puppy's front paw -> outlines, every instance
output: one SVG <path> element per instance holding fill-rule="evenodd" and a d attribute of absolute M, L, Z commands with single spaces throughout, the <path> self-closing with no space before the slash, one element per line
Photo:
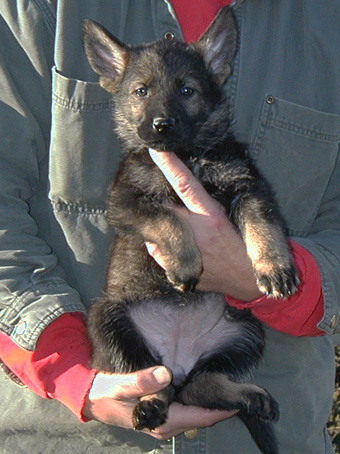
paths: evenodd
<path fill-rule="evenodd" d="M 175 289 L 181 292 L 189 292 L 194 290 L 198 282 L 198 278 L 191 276 L 187 276 L 179 275 L 179 273 L 169 272 L 167 270 L 166 274 L 168 281 L 172 284 Z"/>
<path fill-rule="evenodd" d="M 133 426 L 135 430 L 140 430 L 147 429 L 152 430 L 156 428 L 165 422 L 167 417 L 167 413 L 168 407 L 166 403 L 159 399 L 155 398 L 150 400 L 142 400 L 135 408 L 133 414 Z"/>
<path fill-rule="evenodd" d="M 264 272 L 261 266 L 259 270 L 255 269 L 255 275 L 257 280 L 257 284 L 260 291 L 270 297 L 277 298 L 287 298 L 293 295 L 297 290 L 299 283 L 298 273 L 293 265 L 285 267 L 277 265 L 266 266 L 268 271 Z"/>
<path fill-rule="evenodd" d="M 200 275 L 202 271 L 202 265 L 201 256 L 197 248 L 187 249 L 188 250 L 183 250 L 176 261 L 173 262 L 170 268 L 166 270 L 166 275 L 168 280 L 174 287 L 176 289 L 182 292 L 186 292 L 194 290 L 198 282 Z"/>

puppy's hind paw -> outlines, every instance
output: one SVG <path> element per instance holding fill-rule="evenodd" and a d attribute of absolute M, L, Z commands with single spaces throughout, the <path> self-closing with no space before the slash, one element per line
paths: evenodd
<path fill-rule="evenodd" d="M 247 413 L 255 416 L 263 421 L 268 422 L 272 422 L 276 423 L 279 418 L 279 407 L 277 403 L 273 397 L 266 391 L 266 390 L 262 389 L 258 392 L 253 392 L 248 394 Z"/>
<path fill-rule="evenodd" d="M 142 400 L 134 409 L 132 422 L 134 430 L 140 430 L 147 429 L 152 430 L 163 424 L 166 420 L 168 407 L 164 402 L 159 399 L 153 399 L 151 400 Z"/>

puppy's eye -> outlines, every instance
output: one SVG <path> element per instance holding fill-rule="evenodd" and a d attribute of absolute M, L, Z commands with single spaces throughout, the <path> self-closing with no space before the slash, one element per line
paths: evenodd
<path fill-rule="evenodd" d="M 146 87 L 140 87 L 135 90 L 135 95 L 138 97 L 145 97 L 148 93 L 148 91 Z"/>
<path fill-rule="evenodd" d="M 180 94 L 186 97 L 188 97 L 192 95 L 194 91 L 192 88 L 185 86 L 180 89 Z"/>

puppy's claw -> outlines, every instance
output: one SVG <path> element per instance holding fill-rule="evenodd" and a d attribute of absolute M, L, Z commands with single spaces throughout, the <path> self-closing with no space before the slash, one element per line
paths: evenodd
<path fill-rule="evenodd" d="M 299 283 L 297 273 L 294 267 L 283 269 L 278 267 L 268 274 L 260 273 L 256 273 L 258 288 L 268 297 L 285 299 L 291 297 L 297 291 Z"/>

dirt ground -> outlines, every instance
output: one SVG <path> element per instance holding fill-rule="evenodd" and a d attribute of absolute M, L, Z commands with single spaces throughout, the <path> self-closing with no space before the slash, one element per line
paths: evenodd
<path fill-rule="evenodd" d="M 328 429 L 330 434 L 332 438 L 334 449 L 336 454 L 340 454 L 340 347 L 335 347 L 336 361 L 336 386 L 334 394 L 334 402 L 332 411 L 329 420 L 328 425 Z"/>

